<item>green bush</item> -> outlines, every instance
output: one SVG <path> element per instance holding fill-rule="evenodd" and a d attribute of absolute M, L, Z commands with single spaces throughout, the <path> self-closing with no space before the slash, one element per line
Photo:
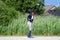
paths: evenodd
<path fill-rule="evenodd" d="M 41 15 L 39 14 L 43 14 L 44 10 L 43 5 L 44 7 L 44 0 L 41 1 L 41 0 L 36 1 L 38 0 L 24 0 L 26 1 L 22 2 L 22 9 L 24 13 L 25 11 L 26 13 L 27 9 L 32 8 L 33 9 L 35 13 Z M 39 5 L 36 4 L 40 3 L 39 4 Z"/>
<path fill-rule="evenodd" d="M 18 13 L 14 8 L 10 8 L 7 6 L 6 5 L 6 4 L 1 1 L 0 2 L 0 25 L 7 25 L 14 19 L 12 18 L 17 18 L 18 17 Z"/>
<path fill-rule="evenodd" d="M 32 8 L 36 14 L 42 14 L 44 11 L 43 4 L 44 6 L 44 0 L 1 0 L 6 3 L 6 5 L 10 7 L 14 7 L 15 9 L 20 11 L 23 12 L 27 12 L 27 9 Z M 39 4 L 39 5 L 36 4 L 40 3 Z"/>
<path fill-rule="evenodd" d="M 32 34 L 38 36 L 42 36 L 40 35 L 45 36 L 50 36 L 48 35 L 53 36 L 60 36 L 60 17 L 52 16 L 45 16 L 35 15 L 34 20 L 32 24 Z M 29 31 L 26 18 L 27 18 L 27 14 L 23 15 L 22 15 L 17 19 L 13 20 L 11 24 L 7 26 L 0 26 L 0 35 L 7 35 L 5 36 L 9 35 L 7 36 L 11 35 L 14 36 L 12 35 L 17 36 L 21 35 L 19 36 L 24 35 L 22 36 L 26 35 L 25 36 L 27 35 Z"/>

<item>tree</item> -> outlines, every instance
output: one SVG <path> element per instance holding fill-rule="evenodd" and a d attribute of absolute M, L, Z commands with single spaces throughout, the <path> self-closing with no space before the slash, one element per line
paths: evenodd
<path fill-rule="evenodd" d="M 14 7 L 18 12 L 18 10 L 22 12 L 27 12 L 27 9 L 32 8 L 36 14 L 42 14 L 44 10 L 43 5 L 44 7 L 44 0 L 6 0 L 4 1 L 6 4 L 7 5 L 10 7 Z"/>
<path fill-rule="evenodd" d="M 12 22 L 12 20 L 18 17 L 18 12 L 12 7 L 9 8 L 4 2 L 0 1 L 0 25 L 2 25 L 6 26 Z"/>

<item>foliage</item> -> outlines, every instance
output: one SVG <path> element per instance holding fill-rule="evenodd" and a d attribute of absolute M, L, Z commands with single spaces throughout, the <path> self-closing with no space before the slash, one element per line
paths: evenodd
<path fill-rule="evenodd" d="M 21 13 L 18 18 L 18 14 L 20 14 L 15 10 L 19 10 L 25 12 L 28 8 L 32 8 L 36 14 L 40 14 L 43 13 L 44 10 L 43 5 L 44 1 L 42 0 L 0 0 L 0 35 L 27 35 L 28 31 L 27 19 L 25 18 L 27 18 L 27 14 L 21 15 L 23 13 Z M 32 34 L 35 35 L 60 35 L 60 17 L 54 16 L 45 16 L 35 15 L 34 20 L 32 26 L 33 30 L 32 28 Z M 36 7 L 36 3 L 42 4 L 38 6 L 37 5 Z M 17 18 L 17 19 L 16 20 L 16 18 Z M 6 26 L 3 26 L 4 25 Z M 7 25 L 8 25 L 8 26 L 7 27 Z"/>
<path fill-rule="evenodd" d="M 8 7 L 13 7 L 17 10 L 21 11 L 22 12 L 27 12 L 27 9 L 32 8 L 36 14 L 40 14 L 39 15 L 43 13 L 44 11 L 44 7 L 43 9 L 44 4 L 44 0 L 1 0 L 6 3 L 6 5 L 10 6 Z M 37 5 L 38 4 L 40 5 Z"/>
<path fill-rule="evenodd" d="M 53 36 L 54 35 L 55 36 L 59 36 L 60 34 L 60 17 L 54 16 L 39 16 L 35 15 L 34 20 L 32 26 L 32 34 L 34 35 L 36 35 L 40 36 L 38 35 L 42 36 L 40 35 L 46 36 L 50 36 L 48 35 Z M 27 35 L 28 33 L 28 28 L 27 21 L 26 17 L 27 19 L 27 14 L 23 15 L 19 15 L 21 16 L 17 19 L 13 20 L 11 24 L 7 26 L 0 26 L 0 35 L 14 35 L 15 36 L 16 35 L 17 36 L 21 35 L 19 36 L 23 35 Z"/>
<path fill-rule="evenodd" d="M 12 18 L 17 18 L 18 16 L 18 12 L 13 8 L 11 7 L 10 9 L 7 5 L 6 7 L 6 4 L 1 1 L 0 2 L 0 25 L 7 25 L 14 19 Z"/>

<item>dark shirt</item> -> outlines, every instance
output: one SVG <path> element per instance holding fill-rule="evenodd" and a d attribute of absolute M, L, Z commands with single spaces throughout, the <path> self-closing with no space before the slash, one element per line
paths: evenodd
<path fill-rule="evenodd" d="M 28 21 L 33 22 L 32 15 L 29 14 L 27 18 Z"/>

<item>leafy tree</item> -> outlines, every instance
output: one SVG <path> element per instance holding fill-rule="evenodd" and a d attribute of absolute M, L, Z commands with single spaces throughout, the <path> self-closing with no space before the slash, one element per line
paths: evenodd
<path fill-rule="evenodd" d="M 13 7 L 9 8 L 6 4 L 1 1 L 0 2 L 0 25 L 5 25 L 6 26 L 11 23 L 13 19 L 18 17 L 18 13 Z"/>
<path fill-rule="evenodd" d="M 32 8 L 36 14 L 42 14 L 44 10 L 43 5 L 44 7 L 44 0 L 6 0 L 4 1 L 6 4 L 7 5 L 10 7 L 14 7 L 17 11 L 18 10 L 22 12 L 26 12 L 28 10 L 26 9 Z"/>

